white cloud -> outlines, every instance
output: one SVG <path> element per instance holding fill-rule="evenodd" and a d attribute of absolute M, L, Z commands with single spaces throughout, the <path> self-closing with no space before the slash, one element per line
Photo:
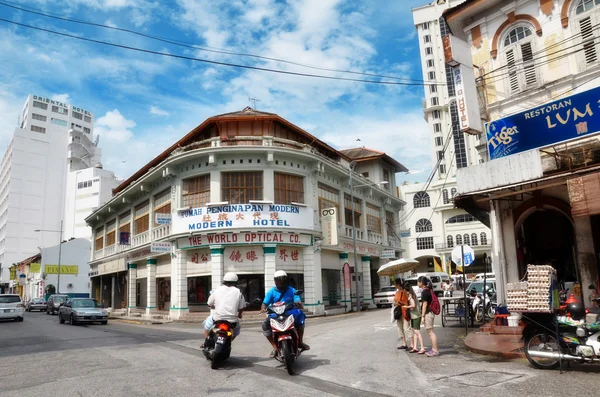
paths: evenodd
<path fill-rule="evenodd" d="M 161 116 L 169 116 L 170 114 L 170 113 L 156 106 L 152 105 L 150 108 L 150 112 L 152 115 Z"/>
<path fill-rule="evenodd" d="M 71 99 L 70 100 L 69 94 L 64 93 L 62 94 L 56 94 L 51 97 L 52 100 L 58 101 L 66 104 L 70 103 Z"/>
<path fill-rule="evenodd" d="M 136 123 L 132 120 L 128 120 L 120 113 L 118 109 L 111 111 L 109 111 L 103 116 L 96 120 L 95 134 L 98 135 L 112 143 L 123 143 L 129 141 L 133 136 L 131 129 L 135 127 Z"/>

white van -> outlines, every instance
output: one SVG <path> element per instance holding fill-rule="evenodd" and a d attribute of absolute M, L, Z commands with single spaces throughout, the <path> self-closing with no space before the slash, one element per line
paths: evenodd
<path fill-rule="evenodd" d="M 420 276 L 424 276 L 431 280 L 433 287 L 433 291 L 439 296 L 443 295 L 442 283 L 448 281 L 452 282 L 451 278 L 447 273 L 441 272 L 430 272 L 426 273 L 418 273 L 405 279 L 407 280 L 413 288 L 417 285 L 417 281 Z"/>
<path fill-rule="evenodd" d="M 473 279 L 473 281 L 483 281 L 484 279 L 484 273 L 478 273 L 480 274 L 476 274 L 476 275 Z M 495 273 L 486 273 L 485 275 L 487 280 L 495 280 Z"/>

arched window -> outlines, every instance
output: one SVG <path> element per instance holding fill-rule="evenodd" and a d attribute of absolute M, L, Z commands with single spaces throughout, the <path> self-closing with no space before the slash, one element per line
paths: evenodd
<path fill-rule="evenodd" d="M 469 234 L 464 234 L 463 239 L 465 245 L 470 245 L 470 239 Z"/>
<path fill-rule="evenodd" d="M 534 35 L 530 27 L 526 26 L 515 26 L 504 35 L 503 44 L 503 50 L 506 63 L 509 93 L 518 93 L 537 85 L 537 75 L 534 60 L 534 54 L 533 41 Z"/>
<path fill-rule="evenodd" d="M 446 224 L 461 223 L 472 222 L 477 220 L 471 215 L 469 214 L 459 214 L 461 215 L 456 215 L 450 218 L 446 221 Z"/>
<path fill-rule="evenodd" d="M 457 194 L 457 190 L 456 188 L 452 188 L 451 191 L 451 196 L 453 200 L 455 198 Z"/>
<path fill-rule="evenodd" d="M 456 243 L 457 245 L 461 245 L 463 244 L 462 240 L 462 236 L 459 234 L 457 235 L 456 236 Z"/>
<path fill-rule="evenodd" d="M 471 236 L 471 245 L 473 246 L 477 246 L 478 244 L 478 240 L 477 235 L 476 233 L 472 233 Z"/>
<path fill-rule="evenodd" d="M 485 232 L 481 232 L 480 235 L 481 245 L 487 245 L 487 236 Z"/>
<path fill-rule="evenodd" d="M 452 247 L 454 246 L 453 240 L 453 236 L 452 235 L 448 235 L 447 238 L 447 247 L 451 248 Z"/>
<path fill-rule="evenodd" d="M 413 204 L 414 208 L 423 208 L 430 207 L 430 197 L 427 192 L 422 191 L 418 192 L 417 192 L 413 198 Z"/>
<path fill-rule="evenodd" d="M 583 48 L 583 53 L 580 55 L 585 65 L 589 65 L 598 61 L 598 52 L 599 50 L 597 40 L 598 35 L 597 26 L 598 21 L 597 16 L 591 14 L 597 14 L 600 9 L 600 0 L 579 0 L 576 5 L 575 12 L 577 19 L 576 25 L 579 31 L 573 36 L 580 36 L 581 43 Z"/>
<path fill-rule="evenodd" d="M 420 233 L 421 232 L 431 232 L 432 230 L 432 224 L 428 219 L 424 219 L 424 218 L 417 221 L 415 227 L 415 231 Z"/>
<path fill-rule="evenodd" d="M 450 202 L 449 197 L 448 191 L 447 189 L 443 189 L 442 192 L 443 198 L 443 202 L 444 204 L 448 204 Z"/>

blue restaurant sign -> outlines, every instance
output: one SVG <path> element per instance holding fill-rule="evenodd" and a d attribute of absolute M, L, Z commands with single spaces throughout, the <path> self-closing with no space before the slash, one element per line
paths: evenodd
<path fill-rule="evenodd" d="M 485 124 L 489 155 L 492 160 L 514 154 L 559 143 L 600 132 L 600 86 L 593 89 L 562 99 L 551 102 L 538 107 Z"/>

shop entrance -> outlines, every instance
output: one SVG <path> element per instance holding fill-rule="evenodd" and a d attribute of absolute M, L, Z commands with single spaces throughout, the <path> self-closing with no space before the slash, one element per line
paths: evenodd
<path fill-rule="evenodd" d="M 254 304 L 253 301 L 259 299 L 262 304 L 265 292 L 264 291 L 265 288 L 264 283 L 264 275 L 238 275 L 238 282 L 237 286 L 240 290 L 245 298 L 246 302 L 250 304 L 249 309 L 252 310 L 256 310 L 260 309 L 261 304 L 259 303 Z"/>
<path fill-rule="evenodd" d="M 528 264 L 540 265 L 549 264 L 556 268 L 558 280 L 565 282 L 577 282 L 577 275 L 574 258 L 574 231 L 573 226 L 569 218 L 559 211 L 550 209 L 533 211 L 523 222 L 521 228 L 517 230 L 519 271 L 519 277 L 524 277 Z"/>

